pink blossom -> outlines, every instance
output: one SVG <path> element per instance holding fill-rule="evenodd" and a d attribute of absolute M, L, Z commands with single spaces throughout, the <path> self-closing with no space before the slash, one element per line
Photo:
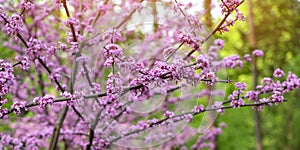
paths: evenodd
<path fill-rule="evenodd" d="M 222 108 L 223 106 L 223 102 L 219 102 L 218 101 L 214 102 L 214 103 L 212 107 L 214 108 L 218 108 L 216 111 L 222 114 L 226 111 Z"/>
<path fill-rule="evenodd" d="M 224 41 L 220 39 L 216 39 L 214 42 L 214 45 L 219 46 L 221 49 L 224 48 Z"/>
<path fill-rule="evenodd" d="M 27 102 L 25 101 L 15 101 L 11 107 L 14 111 L 15 114 L 19 115 L 21 113 L 21 109 L 25 109 L 23 110 L 27 111 L 26 104 L 27 106 Z"/>
<path fill-rule="evenodd" d="M 273 76 L 276 78 L 280 78 L 284 76 L 284 72 L 279 68 L 277 68 L 274 72 Z"/>
<path fill-rule="evenodd" d="M 233 106 L 233 108 L 241 108 L 239 107 L 245 105 L 245 103 L 243 99 L 241 98 L 236 99 L 231 101 L 231 106 Z"/>
<path fill-rule="evenodd" d="M 270 78 L 267 77 L 263 78 L 264 79 L 260 82 L 263 84 L 269 84 L 273 83 L 273 80 Z"/>
<path fill-rule="evenodd" d="M 17 14 L 13 14 L 12 17 L 11 16 L 8 20 L 8 24 L 7 22 L 6 25 L 5 31 L 8 36 L 13 36 L 22 31 L 24 29 L 22 28 L 24 23 L 23 24 L 22 18 L 21 16 Z"/>
<path fill-rule="evenodd" d="M 103 36 L 103 39 L 108 40 L 109 40 L 111 44 L 119 41 L 122 41 L 123 39 L 121 34 L 118 30 L 114 29 L 110 29 L 106 31 Z"/>
<path fill-rule="evenodd" d="M 187 34 L 180 34 L 179 37 L 179 41 L 182 42 L 186 43 L 194 50 L 198 50 L 200 47 L 200 39 L 197 38 L 192 36 L 193 35 Z"/>
<path fill-rule="evenodd" d="M 235 54 L 224 58 L 222 62 L 224 63 L 222 64 L 226 67 L 224 68 L 230 68 L 234 69 L 234 68 L 238 67 L 242 68 L 243 67 L 243 63 L 238 55 Z"/>
<path fill-rule="evenodd" d="M 176 114 L 175 113 L 170 111 L 166 111 L 164 114 L 165 117 L 168 118 L 172 117 Z"/>
<path fill-rule="evenodd" d="M 242 12 L 238 11 L 236 13 L 236 20 L 245 21 L 245 17 L 246 18 L 243 14 Z"/>
<path fill-rule="evenodd" d="M 21 68 L 24 70 L 29 70 L 30 66 L 30 61 L 28 57 L 26 56 L 16 56 L 15 59 L 19 61 L 21 65 Z"/>
<path fill-rule="evenodd" d="M 238 81 L 235 85 L 236 88 L 240 90 L 246 90 L 246 83 L 239 82 Z"/>
<path fill-rule="evenodd" d="M 263 57 L 264 55 L 263 51 L 261 50 L 256 49 L 256 50 L 253 51 L 252 54 L 253 55 L 257 57 Z"/>
<path fill-rule="evenodd" d="M 49 95 L 45 95 L 44 97 L 38 97 L 34 98 L 33 102 L 38 103 L 41 108 L 45 107 L 47 104 L 53 104 L 53 101 L 54 97 Z"/>
<path fill-rule="evenodd" d="M 194 106 L 194 111 L 195 113 L 199 113 L 203 111 L 204 110 L 204 106 L 202 105 L 198 105 L 200 106 Z"/>
<path fill-rule="evenodd" d="M 0 96 L 4 95 L 8 93 L 10 89 L 10 87 L 14 85 L 15 81 L 14 71 L 11 64 L 6 62 L 3 61 L 5 60 L 0 59 Z"/>
<path fill-rule="evenodd" d="M 103 50 L 104 56 L 107 60 L 105 62 L 105 66 L 108 67 L 112 65 L 114 63 L 120 62 L 119 61 L 118 57 L 119 58 L 121 58 L 123 55 L 123 50 L 118 45 L 114 44 L 109 44 L 105 46 Z"/>
<path fill-rule="evenodd" d="M 195 69 L 198 69 L 209 70 L 210 68 L 209 62 L 207 58 L 205 57 L 207 56 L 205 56 L 201 54 L 201 55 L 198 56 L 196 60 L 196 62 L 197 64 Z"/>
<path fill-rule="evenodd" d="M 33 10 L 35 7 L 35 5 L 31 2 L 27 0 L 22 0 L 20 4 L 20 7 L 28 11 Z"/>
<path fill-rule="evenodd" d="M 245 54 L 244 57 L 244 58 L 247 62 L 251 62 L 251 56 L 249 54 Z"/>

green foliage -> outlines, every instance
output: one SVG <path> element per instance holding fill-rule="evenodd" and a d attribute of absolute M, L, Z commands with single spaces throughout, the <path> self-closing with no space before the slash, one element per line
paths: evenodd
<path fill-rule="evenodd" d="M 287 76 L 288 71 L 293 71 L 298 77 L 300 73 L 299 65 L 300 61 L 300 55 L 299 51 L 300 47 L 300 6 L 299 1 L 295 0 L 286 1 L 282 0 L 272 1 L 274 0 L 254 0 L 253 4 L 255 32 L 257 43 L 257 48 L 265 51 L 265 57 L 258 59 L 259 82 L 263 76 L 271 77 L 275 69 L 279 67 L 284 70 Z M 300 106 L 299 100 L 300 94 L 298 90 L 286 96 L 287 102 L 278 106 L 267 107 L 260 113 L 261 117 L 261 122 L 263 134 L 263 145 L 264 149 L 300 149 L 300 139 L 297 137 L 300 132 L 299 119 L 300 113 L 298 110 Z M 254 116 L 252 109 L 247 108 L 238 110 L 233 109 L 224 111 L 226 113 L 218 118 L 218 122 L 226 122 L 229 127 L 223 130 L 223 134 L 218 139 L 218 144 L 220 149 L 255 149 Z M 221 52 L 222 56 L 227 56 L 236 53 L 242 56 L 247 53 L 251 53 L 250 49 L 250 45 L 248 41 L 248 22 L 243 23 L 239 22 L 231 30 L 230 34 L 224 34 L 221 38 L 225 39 L 225 47 L 223 52 Z M 248 89 L 252 89 L 253 79 L 251 72 L 251 64 L 246 64 L 242 70 L 238 70 L 239 76 L 236 75 L 237 70 L 230 70 L 227 72 L 230 79 L 236 81 L 242 81 L 247 83 Z M 247 12 L 248 8 L 244 7 L 243 12 Z M 232 90 L 227 89 L 227 93 Z"/>
<path fill-rule="evenodd" d="M 218 122 L 226 122 L 227 126 L 227 128 L 223 129 L 223 130 L 222 134 L 218 137 L 218 141 L 220 149 L 233 149 L 233 150 L 237 149 L 242 150 L 251 149 L 255 149 L 254 127 L 253 116 L 253 111 L 249 108 L 241 108 L 237 111 L 238 108 L 234 109 L 229 109 L 225 111 L 224 115 L 220 115 L 218 118 Z"/>

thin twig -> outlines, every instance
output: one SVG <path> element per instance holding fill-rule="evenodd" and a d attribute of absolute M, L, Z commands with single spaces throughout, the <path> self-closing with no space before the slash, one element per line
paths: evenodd
<path fill-rule="evenodd" d="M 220 28 L 224 23 L 229 16 L 230 16 L 231 12 L 227 12 L 222 20 L 215 28 L 204 40 L 203 43 L 209 40 Z M 184 60 L 185 60 L 191 56 L 196 50 L 193 50 L 189 52 L 184 58 Z M 239 7 L 244 1 L 245 0 L 241 1 L 237 7 Z"/>
<path fill-rule="evenodd" d="M 136 9 L 135 9 L 132 11 L 131 12 L 123 21 L 118 24 L 115 28 L 118 29 L 131 18 L 131 17 L 136 11 Z M 141 3 L 145 0 L 140 0 L 140 4 Z"/>

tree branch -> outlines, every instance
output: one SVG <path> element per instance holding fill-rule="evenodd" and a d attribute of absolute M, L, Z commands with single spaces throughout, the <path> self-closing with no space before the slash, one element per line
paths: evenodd
<path fill-rule="evenodd" d="M 149 124 L 149 127 L 145 129 L 140 129 L 129 132 L 121 136 L 119 136 L 109 141 L 110 143 L 115 142 L 121 139 L 122 138 L 132 135 L 137 133 L 142 132 L 148 129 L 156 126 L 161 124 L 166 121 L 171 119 L 180 118 L 180 119 L 173 122 L 176 122 L 181 121 L 183 117 L 183 116 L 187 115 L 191 115 L 195 116 L 201 113 L 208 111 L 215 111 L 221 109 L 230 109 L 234 107 L 232 106 L 222 106 L 224 107 L 216 108 L 207 108 L 202 111 L 198 113 L 194 112 L 188 112 L 177 115 L 175 115 L 172 117 L 165 118 L 158 121 L 154 123 Z M 240 107 L 248 107 L 259 106 L 266 105 L 270 103 L 276 103 L 274 102 L 265 102 L 261 103 L 257 103 L 241 105 Z M 285 103 L 288 100 L 284 100 Z"/>

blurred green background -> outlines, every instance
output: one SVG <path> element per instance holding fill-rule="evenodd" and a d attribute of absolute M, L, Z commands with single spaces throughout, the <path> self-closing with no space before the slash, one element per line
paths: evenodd
<path fill-rule="evenodd" d="M 257 60 L 258 72 L 258 83 L 260 84 L 262 77 L 268 77 L 272 76 L 274 70 L 278 67 L 285 71 L 286 76 L 289 70 L 294 73 L 299 77 L 300 75 L 300 5 L 298 0 L 251 0 L 254 26 L 254 33 L 256 41 L 256 46 L 252 47 L 249 41 L 249 36 L 251 32 L 249 25 L 249 0 L 239 9 L 247 16 L 245 22 L 237 22 L 235 26 L 231 29 L 230 33 L 220 36 L 220 38 L 225 39 L 225 50 L 222 51 L 223 56 L 225 56 L 236 53 L 242 56 L 247 53 L 251 53 L 254 48 L 264 50 L 265 56 Z M 288 94 L 285 98 L 289 101 L 277 106 L 267 107 L 260 113 L 261 123 L 263 149 L 272 150 L 300 150 L 300 90 Z M 217 122 L 226 122 L 228 127 L 223 130 L 223 134 L 217 139 L 218 149 L 256 149 L 255 138 L 255 132 L 254 111 L 250 108 L 242 108 L 239 110 L 226 110 L 225 114 L 218 117 Z M 242 70 L 229 71 L 228 75 L 232 80 L 248 82 L 248 89 L 253 88 L 253 81 L 252 68 L 251 64 L 246 64 Z"/>

